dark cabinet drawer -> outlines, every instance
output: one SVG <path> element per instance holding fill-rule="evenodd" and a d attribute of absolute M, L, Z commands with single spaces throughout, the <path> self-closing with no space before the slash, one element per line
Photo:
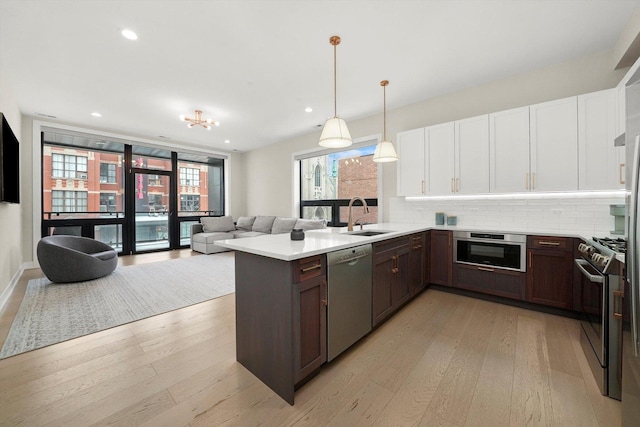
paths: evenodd
<path fill-rule="evenodd" d="M 317 277 L 325 275 L 326 269 L 326 259 L 324 255 L 319 255 L 301 259 L 292 262 L 293 283 L 298 283 Z"/>
<path fill-rule="evenodd" d="M 533 249 L 548 249 L 553 250 L 572 251 L 572 243 L 573 239 L 568 237 L 546 236 L 528 236 L 527 241 L 527 247 Z"/>

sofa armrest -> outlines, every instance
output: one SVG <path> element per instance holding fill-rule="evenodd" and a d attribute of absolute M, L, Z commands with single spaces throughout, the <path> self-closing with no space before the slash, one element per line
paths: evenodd
<path fill-rule="evenodd" d="M 191 232 L 190 237 L 192 238 L 194 234 L 201 233 L 203 232 L 203 226 L 201 223 L 191 224 Z"/>

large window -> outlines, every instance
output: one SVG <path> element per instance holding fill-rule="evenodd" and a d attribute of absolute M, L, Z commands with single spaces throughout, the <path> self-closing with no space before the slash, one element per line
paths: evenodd
<path fill-rule="evenodd" d="M 81 156 L 61 154 L 52 154 L 52 177 L 57 178 L 70 178 L 87 179 L 87 156 Z"/>
<path fill-rule="evenodd" d="M 85 191 L 64 191 L 54 190 L 52 193 L 52 212 L 86 212 L 88 204 L 88 193 Z"/>
<path fill-rule="evenodd" d="M 354 219 L 361 223 L 377 223 L 378 171 L 377 164 L 372 160 L 376 145 L 372 145 L 306 158 L 300 160 L 300 217 L 305 218 L 326 220 L 330 226 L 345 226 L 348 220 L 348 205 L 351 198 L 358 196 L 364 198 L 369 206 L 369 213 L 365 213 L 361 207 L 353 207 Z M 354 206 L 362 205 L 359 201 Z"/>
<path fill-rule="evenodd" d="M 132 145 L 130 140 L 43 127 L 42 140 L 42 235 L 70 233 L 98 239 L 111 245 L 124 253 L 133 253 L 150 250 L 175 249 L 190 244 L 190 227 L 204 216 L 220 216 L 225 214 L 224 159 L 192 153 L 182 153 L 148 145 Z"/>
<path fill-rule="evenodd" d="M 101 163 L 100 166 L 100 183 L 116 183 L 116 176 L 117 164 Z"/>

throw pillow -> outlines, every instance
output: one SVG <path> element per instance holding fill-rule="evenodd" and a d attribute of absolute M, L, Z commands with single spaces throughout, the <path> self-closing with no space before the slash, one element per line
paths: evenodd
<path fill-rule="evenodd" d="M 203 226 L 203 232 L 226 232 L 230 231 L 235 230 L 235 225 L 231 216 L 224 216 L 220 217 L 204 217 L 200 219 Z"/>
<path fill-rule="evenodd" d="M 298 219 L 297 220 L 294 228 L 299 229 L 307 230 L 318 229 L 326 228 L 326 224 L 325 220 Z"/>
<path fill-rule="evenodd" d="M 271 231 L 272 225 L 276 217 L 274 216 L 257 216 L 254 222 L 252 227 L 252 231 L 255 231 L 265 233 L 270 233 Z"/>
<path fill-rule="evenodd" d="M 240 216 L 236 222 L 236 228 L 239 230 L 248 231 L 252 231 L 252 227 L 256 218 L 255 216 L 245 217 L 247 216 Z"/>
<path fill-rule="evenodd" d="M 291 232 L 296 224 L 297 218 L 287 218 L 277 217 L 273 223 L 271 231 L 272 234 L 276 234 L 287 233 Z"/>

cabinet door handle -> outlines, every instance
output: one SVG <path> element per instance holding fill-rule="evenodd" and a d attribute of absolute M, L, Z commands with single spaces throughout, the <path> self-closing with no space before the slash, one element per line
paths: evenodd
<path fill-rule="evenodd" d="M 526 173 L 525 176 L 525 189 L 528 190 L 529 190 L 529 173 Z"/>
<path fill-rule="evenodd" d="M 613 312 L 612 316 L 617 319 L 622 320 L 622 300 L 624 297 L 624 291 L 613 291 L 613 295 L 614 299 L 613 304 Z"/>
<path fill-rule="evenodd" d="M 489 272 L 493 272 L 496 270 L 489 268 L 481 267 L 477 267 L 477 270 L 482 271 Z"/>
<path fill-rule="evenodd" d="M 304 273 L 317 269 L 320 269 L 322 266 L 322 264 L 317 264 L 309 267 L 303 268 L 300 271 Z"/>
<path fill-rule="evenodd" d="M 425 192 L 425 182 L 423 179 L 421 182 L 421 193 L 424 194 Z"/>
<path fill-rule="evenodd" d="M 324 299 L 321 300 L 321 308 L 328 305 L 328 288 L 326 280 L 324 282 L 323 280 L 324 295 Z"/>
<path fill-rule="evenodd" d="M 543 241 L 539 241 L 538 244 L 544 246 L 560 246 L 560 242 Z"/>
<path fill-rule="evenodd" d="M 454 187 L 454 178 L 452 178 L 451 181 L 451 191 L 452 193 L 455 192 Z"/>
<path fill-rule="evenodd" d="M 455 181 L 455 188 L 456 192 L 459 192 L 459 178 L 456 178 Z"/>
<path fill-rule="evenodd" d="M 398 273 L 399 269 L 398 271 L 398 268 L 392 268 L 391 272 L 394 274 Z"/>
<path fill-rule="evenodd" d="M 624 167 L 625 169 L 625 163 L 620 163 L 619 168 L 619 183 L 621 184 L 625 184 L 625 178 L 623 172 Z"/>
<path fill-rule="evenodd" d="M 415 247 L 414 245 L 412 249 L 414 250 L 417 250 L 422 248 L 422 245 L 416 245 Z"/>
<path fill-rule="evenodd" d="M 536 173 L 532 173 L 532 185 L 531 189 L 534 190 L 536 187 Z"/>

